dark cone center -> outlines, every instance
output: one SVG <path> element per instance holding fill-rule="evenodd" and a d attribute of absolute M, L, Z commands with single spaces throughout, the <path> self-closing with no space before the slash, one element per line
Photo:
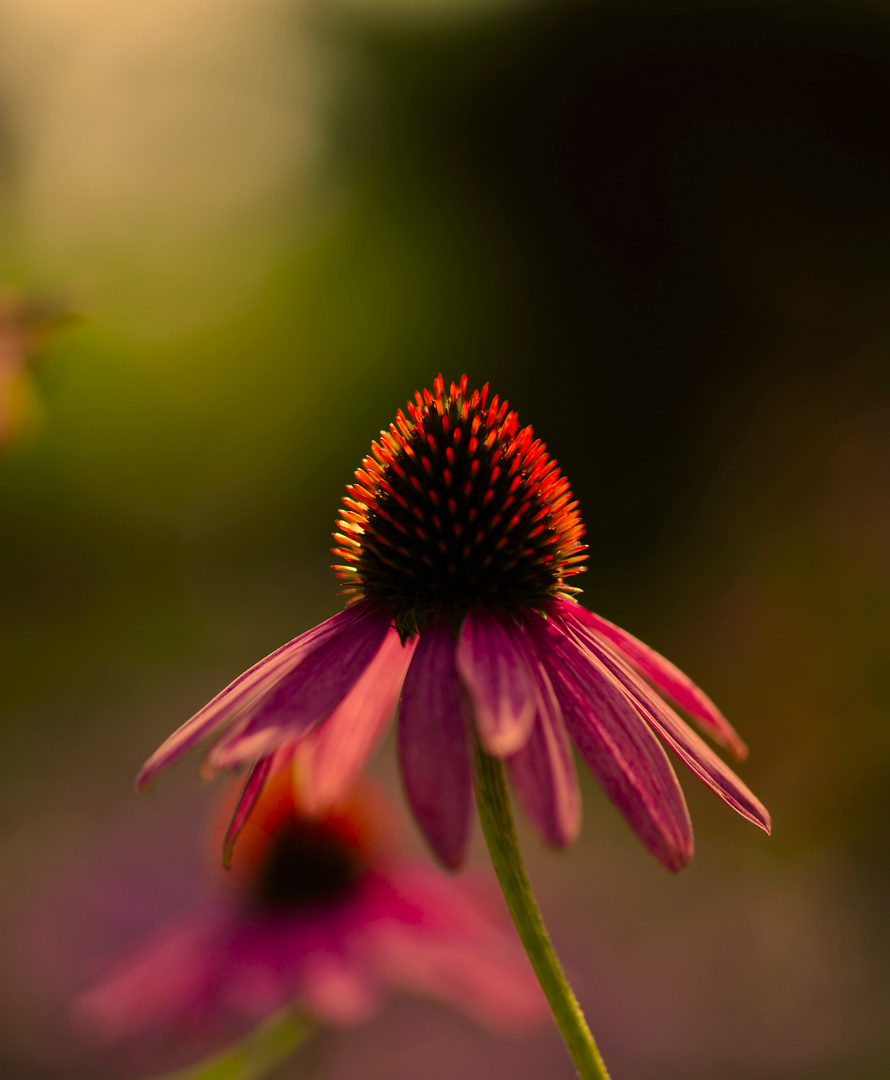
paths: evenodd
<path fill-rule="evenodd" d="M 280 913 L 305 906 L 329 903 L 348 893 L 361 872 L 361 864 L 357 854 L 329 829 L 311 822 L 290 822 L 280 828 L 271 841 L 255 887 L 255 899 L 262 910 Z"/>
<path fill-rule="evenodd" d="M 473 605 L 510 610 L 539 606 L 570 590 L 563 579 L 580 571 L 583 527 L 566 481 L 528 426 L 520 430 L 515 414 L 495 401 L 486 405 L 487 390 L 467 398 L 464 381 L 446 394 L 440 378 L 436 383 L 436 398 L 427 392 L 384 434 L 356 475 L 336 537 L 343 546 L 335 551 L 352 565 L 338 567 L 349 593 L 393 608 L 400 620 L 420 622 L 433 611 L 446 611 L 458 617 Z"/>

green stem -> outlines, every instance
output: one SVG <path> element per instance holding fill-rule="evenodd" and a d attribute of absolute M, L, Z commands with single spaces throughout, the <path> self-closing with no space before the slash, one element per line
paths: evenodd
<path fill-rule="evenodd" d="M 160 1080 L 260 1080 L 299 1049 L 315 1032 L 308 1019 L 286 1008 L 266 1020 L 237 1044 L 196 1065 L 166 1076 Z"/>
<path fill-rule="evenodd" d="M 514 923 L 581 1080 L 609 1080 L 609 1075 L 577 1000 L 565 977 L 532 893 L 519 848 L 501 761 L 477 747 L 477 803 L 481 823 L 494 868 Z"/>

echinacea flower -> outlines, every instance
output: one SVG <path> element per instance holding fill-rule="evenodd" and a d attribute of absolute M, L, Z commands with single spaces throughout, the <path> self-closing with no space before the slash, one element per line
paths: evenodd
<path fill-rule="evenodd" d="M 349 603 L 345 610 L 277 650 L 243 674 L 169 738 L 144 766 L 137 782 L 144 789 L 158 772 L 206 738 L 213 740 L 206 760 L 209 771 L 251 766 L 227 839 L 230 847 L 270 771 L 292 755 L 308 805 L 318 812 L 347 792 L 398 708 L 398 749 L 405 790 L 417 821 L 441 862 L 455 869 L 465 858 L 472 812 L 472 743 L 505 762 L 516 792 L 538 834 L 555 847 L 572 842 L 580 827 L 580 804 L 572 744 L 647 849 L 669 870 L 679 870 L 693 857 L 693 833 L 684 797 L 662 742 L 739 814 L 769 832 L 770 818 L 762 804 L 666 701 L 668 697 L 739 760 L 747 753 L 739 737 L 708 697 L 667 660 L 625 631 L 579 605 L 569 581 L 584 568 L 583 524 L 567 483 L 541 443 L 488 388 L 468 394 L 466 376 L 447 390 L 440 375 L 373 444 L 344 500 L 335 550 Z"/>
<path fill-rule="evenodd" d="M 229 875 L 217 870 L 218 879 L 195 906 L 159 929 L 117 961 L 107 975 L 78 998 L 74 1011 L 80 1024 L 112 1045 L 164 1048 L 213 1046 L 223 1034 L 241 1033 L 288 1006 L 320 1025 L 350 1026 L 375 1012 L 387 988 L 400 988 L 452 1004 L 493 1029 L 515 1029 L 544 1018 L 547 1007 L 522 950 L 482 882 L 450 879 L 425 865 L 392 853 L 392 818 L 379 793 L 365 787 L 323 817 L 308 817 L 300 804 L 287 769 L 268 782 L 241 837 Z"/>

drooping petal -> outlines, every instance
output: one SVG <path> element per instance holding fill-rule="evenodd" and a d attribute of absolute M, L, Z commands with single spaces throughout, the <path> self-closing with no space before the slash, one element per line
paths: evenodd
<path fill-rule="evenodd" d="M 687 676 L 667 659 L 623 629 L 576 603 L 561 601 L 555 605 L 566 619 L 579 622 L 610 643 L 660 691 L 687 711 L 708 734 L 730 751 L 737 760 L 744 760 L 748 753 L 746 745 L 710 698 Z"/>
<path fill-rule="evenodd" d="M 357 779 L 366 761 L 383 735 L 395 712 L 404 680 L 418 641 L 416 636 L 403 645 L 395 628 L 390 628 L 378 652 L 346 697 L 328 718 L 300 742 L 295 758 L 302 804 L 310 814 L 321 814 L 346 795 Z"/>
<path fill-rule="evenodd" d="M 210 976 L 216 963 L 217 945 L 226 930 L 227 914 L 218 904 L 205 902 L 165 925 L 120 959 L 113 970 L 76 1000 L 73 1007 L 74 1019 L 86 1029 L 110 1041 L 124 1040 L 146 1029 L 163 1030 L 168 1025 L 195 1015 L 205 1006 L 212 983 Z"/>
<path fill-rule="evenodd" d="M 457 668 L 472 700 L 476 730 L 483 747 L 488 753 L 502 757 L 516 752 L 525 744 L 531 734 L 536 708 L 532 678 L 509 626 L 484 610 L 471 611 L 464 620 L 457 645 Z"/>
<path fill-rule="evenodd" d="M 722 799 L 743 817 L 763 829 L 768 835 L 771 831 L 771 816 L 765 807 L 744 783 L 686 723 L 670 709 L 644 706 L 644 715 L 651 725 L 684 763 Z"/>
<path fill-rule="evenodd" d="M 219 730 L 217 734 L 208 741 L 198 768 L 198 778 L 203 782 L 207 782 L 213 779 L 216 774 L 216 769 L 212 762 L 212 757 L 217 748 L 233 740 L 244 728 L 250 719 L 249 710 L 245 709 Z"/>
<path fill-rule="evenodd" d="M 591 663 L 624 689 L 648 724 L 664 739 L 691 770 L 742 816 L 769 833 L 771 828 L 770 814 L 747 787 L 698 735 L 625 664 L 622 659 L 595 638 L 588 639 L 581 633 L 573 635 Z"/>
<path fill-rule="evenodd" d="M 341 612 L 279 648 L 239 676 L 169 737 L 147 761 L 137 777 L 136 785 L 139 790 L 147 790 L 156 775 L 216 731 L 227 725 L 237 712 L 301 663 L 304 658 L 327 641 L 336 637 L 365 614 L 360 605 Z"/>
<path fill-rule="evenodd" d="M 545 842 L 557 847 L 565 846 L 577 838 L 581 821 L 581 802 L 573 758 L 561 708 L 551 681 L 540 660 L 528 653 L 528 660 L 533 679 L 536 713 L 532 732 L 523 749 L 506 759 L 514 788 L 531 822 Z"/>
<path fill-rule="evenodd" d="M 448 620 L 433 617 L 421 632 L 403 687 L 398 726 L 399 759 L 407 797 L 416 818 L 434 852 L 447 867 L 457 868 L 464 862 L 468 842 L 472 803 L 472 786 L 470 744 L 455 657 L 455 642 Z"/>
<path fill-rule="evenodd" d="M 500 1029 L 513 1030 L 545 1019 L 549 1012 L 530 965 L 507 920 L 503 903 L 488 880 L 474 880 L 470 872 L 453 879 L 424 867 L 399 864 L 391 868 L 392 886 L 397 895 L 386 917 L 380 917 L 368 938 L 367 961 L 384 979 L 407 990 L 450 1003 L 476 1020 Z"/>
<path fill-rule="evenodd" d="M 202 775 L 211 777 L 221 770 L 237 767 L 272 754 L 287 741 L 294 741 L 288 738 L 289 732 L 285 726 L 273 726 L 247 732 L 253 718 L 249 715 L 236 720 L 208 749 L 201 771 Z"/>
<path fill-rule="evenodd" d="M 236 840 L 261 794 L 277 754 L 270 754 L 254 763 L 247 775 L 235 806 L 224 837 L 222 860 L 225 868 L 229 870 Z"/>
<path fill-rule="evenodd" d="M 619 686 L 590 663 L 583 651 L 554 625 L 536 617 L 527 622 L 552 677 L 570 735 L 599 784 L 652 855 L 672 872 L 688 864 L 693 854 L 692 827 L 682 790 L 662 746 Z"/>
<path fill-rule="evenodd" d="M 331 713 L 351 689 L 380 648 L 391 622 L 391 615 L 379 609 L 369 609 L 363 617 L 348 624 L 336 635 L 321 642 L 300 660 L 300 664 L 275 683 L 252 708 L 251 720 L 232 740 L 221 743 L 212 752 L 211 761 L 216 769 L 230 768 L 267 753 L 285 739 L 298 737 Z"/>

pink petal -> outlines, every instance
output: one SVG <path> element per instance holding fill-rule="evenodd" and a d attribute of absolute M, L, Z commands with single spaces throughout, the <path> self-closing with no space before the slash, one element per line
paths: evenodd
<path fill-rule="evenodd" d="M 381 920 L 374 933 L 371 963 L 387 980 L 415 993 L 422 993 L 457 1006 L 475 1020 L 500 1029 L 514 1029 L 546 1019 L 549 1010 L 527 959 L 506 918 L 499 896 L 482 896 L 479 885 L 465 876 L 455 880 L 423 868 L 402 865 L 393 868 L 393 883 L 402 898 L 413 906 L 418 915 L 410 920 L 395 907 L 392 918 Z"/>
<path fill-rule="evenodd" d="M 664 739 L 691 770 L 742 816 L 769 833 L 771 828 L 770 815 L 762 804 L 747 787 L 691 728 L 663 701 L 656 696 L 608 647 L 601 644 L 596 637 L 586 638 L 583 626 L 576 631 L 589 661 L 630 695 L 636 707 L 652 728 Z"/>
<path fill-rule="evenodd" d="M 349 962 L 345 957 L 329 952 L 308 953 L 303 960 L 296 989 L 300 1002 L 313 1015 L 332 1025 L 351 1026 L 366 1020 L 376 1009 L 379 1003 L 377 988 L 358 965 Z"/>
<path fill-rule="evenodd" d="M 235 843 L 261 794 L 276 758 L 276 754 L 271 754 L 260 759 L 251 766 L 234 809 L 224 838 L 222 860 L 225 868 L 230 869 Z"/>
<path fill-rule="evenodd" d="M 618 685 L 591 662 L 585 653 L 555 626 L 537 618 L 528 622 L 551 674 L 563 709 L 568 732 L 600 785 L 645 846 L 668 870 L 676 871 L 688 864 L 693 854 L 692 828 L 683 793 L 663 748 Z"/>
<path fill-rule="evenodd" d="M 252 706 L 250 722 L 230 741 L 225 741 L 214 749 L 211 760 L 215 768 L 231 768 L 269 752 L 284 739 L 297 737 L 330 714 L 351 689 L 380 648 L 391 623 L 391 615 L 378 609 L 366 609 L 364 616 L 346 625 L 336 636 L 328 637 L 302 658 L 298 666 L 286 674 Z"/>
<path fill-rule="evenodd" d="M 623 629 L 575 603 L 563 601 L 555 605 L 566 620 L 580 622 L 617 648 L 623 656 L 659 690 L 683 708 L 721 745 L 727 748 L 739 760 L 744 760 L 748 753 L 746 745 L 709 697 L 687 676 L 668 660 Z"/>
<path fill-rule="evenodd" d="M 364 611 L 358 606 L 343 611 L 282 646 L 239 676 L 197 713 L 172 734 L 147 761 L 137 777 L 136 785 L 139 790 L 145 791 L 158 773 L 183 756 L 208 736 L 228 723 L 237 711 L 256 698 L 257 694 L 271 686 L 298 665 L 314 649 L 362 617 Z"/>
<path fill-rule="evenodd" d="M 529 649 L 526 659 L 533 679 L 536 708 L 535 722 L 531 735 L 522 750 L 506 759 L 513 785 L 532 824 L 547 843 L 557 847 L 565 846 L 577 838 L 581 822 L 581 802 L 571 749 L 561 708 L 550 679 L 539 659 Z"/>
<path fill-rule="evenodd" d="M 511 633 L 511 628 L 484 610 L 470 612 L 464 620 L 457 646 L 457 668 L 472 700 L 477 733 L 486 751 L 497 756 L 505 756 L 516 752 L 525 744 L 531 733 L 536 707 L 532 678 Z"/>
<path fill-rule="evenodd" d="M 215 950 L 226 917 L 215 904 L 204 903 L 176 920 L 165 925 L 120 960 L 115 969 L 75 1001 L 73 1009 L 75 1019 L 87 1029 L 107 1040 L 125 1039 L 141 1031 L 162 1029 L 167 1023 L 188 1015 L 203 1004 L 207 993 L 209 975 L 215 965 Z"/>
<path fill-rule="evenodd" d="M 251 722 L 251 717 L 247 716 L 242 722 L 236 721 L 208 750 L 202 770 L 202 774 L 212 776 L 219 770 L 234 768 L 272 754 L 286 742 L 293 741 L 292 733 L 284 724 L 251 732 L 246 731 Z"/>
<path fill-rule="evenodd" d="M 213 779 L 216 774 L 216 769 L 212 762 L 213 755 L 218 747 L 233 740 L 244 728 L 249 720 L 249 711 L 245 710 L 236 716 L 213 737 L 208 743 L 198 769 L 198 778 L 203 782 L 207 782 Z"/>
<path fill-rule="evenodd" d="M 405 680 L 399 716 L 398 737 L 400 764 L 407 797 L 420 827 L 438 858 L 448 867 L 455 869 L 463 863 L 468 842 L 472 804 L 472 786 L 470 744 L 455 659 L 455 641 L 447 619 L 432 617 L 420 634 L 416 650 Z"/>
<path fill-rule="evenodd" d="M 671 710 L 644 707 L 643 711 L 648 722 L 670 746 L 681 760 L 722 799 L 743 817 L 763 829 L 768 835 L 771 831 L 771 817 L 764 805 L 700 737 Z"/>
<path fill-rule="evenodd" d="M 328 718 L 300 742 L 295 759 L 302 803 L 309 814 L 320 814 L 343 798 L 355 783 L 366 761 L 382 737 L 395 712 L 404 680 L 418 641 L 417 635 L 403 645 L 397 631 L 391 627 L 378 652 L 347 696 Z"/>

